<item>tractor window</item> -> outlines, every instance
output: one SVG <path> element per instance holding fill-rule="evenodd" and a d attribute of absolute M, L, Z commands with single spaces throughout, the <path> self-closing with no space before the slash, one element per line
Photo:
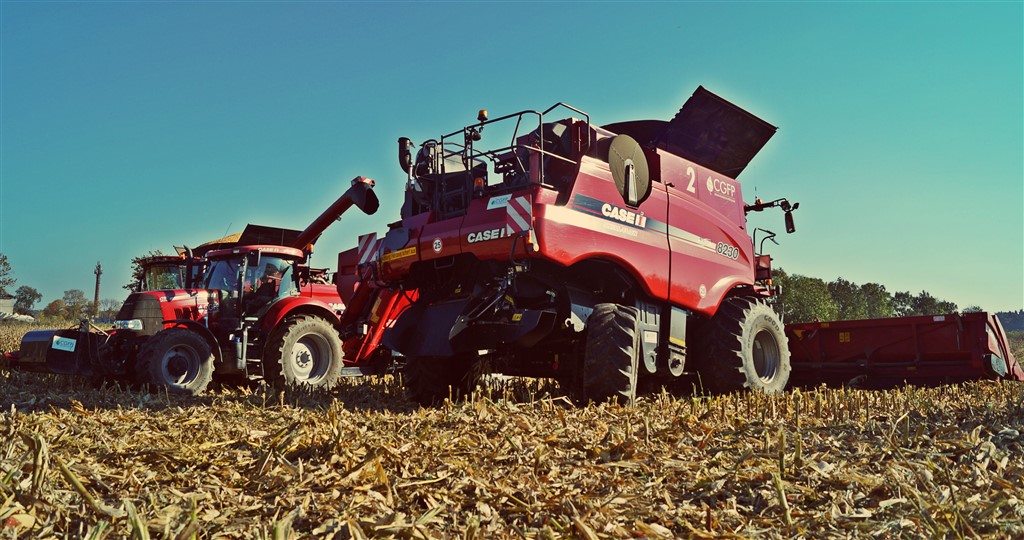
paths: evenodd
<path fill-rule="evenodd" d="M 248 266 L 246 271 L 244 292 L 249 293 L 254 292 L 259 296 L 265 296 L 269 298 L 277 297 L 285 273 L 291 269 L 291 263 L 278 257 L 268 256 L 262 256 L 257 264 Z"/>
<path fill-rule="evenodd" d="M 144 290 L 162 290 L 179 289 L 183 288 L 182 271 L 180 265 L 153 265 L 146 268 L 144 280 Z"/>
<path fill-rule="evenodd" d="M 212 260 L 204 278 L 204 288 L 212 290 L 235 291 L 238 289 L 239 279 L 239 270 L 242 262 L 240 258 Z"/>

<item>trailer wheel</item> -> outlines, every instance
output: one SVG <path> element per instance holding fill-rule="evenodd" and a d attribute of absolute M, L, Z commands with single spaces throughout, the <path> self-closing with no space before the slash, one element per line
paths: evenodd
<path fill-rule="evenodd" d="M 341 339 L 334 325 L 322 318 L 314 316 L 296 316 L 288 319 L 274 332 L 265 350 L 264 361 L 264 376 L 271 385 L 280 387 L 286 384 L 300 384 L 318 387 L 330 387 L 337 383 L 341 376 L 343 352 Z"/>
<path fill-rule="evenodd" d="M 772 308 L 762 301 L 738 297 L 724 300 L 715 316 L 705 324 L 696 337 L 696 357 L 697 369 L 704 389 L 713 393 L 725 393 L 747 389 L 771 394 L 782 392 L 788 383 L 791 369 L 788 341 L 779 318 Z"/>
<path fill-rule="evenodd" d="M 190 395 L 201 394 L 211 382 L 214 370 L 214 357 L 210 346 L 202 336 L 185 328 L 170 328 L 159 332 L 150 338 L 142 348 L 138 354 L 137 375 L 140 383 L 164 387 L 171 393 Z"/>
<path fill-rule="evenodd" d="M 411 398 L 422 406 L 430 406 L 439 404 L 449 397 L 456 400 L 468 397 L 479 385 L 487 369 L 486 363 L 475 356 L 465 356 L 451 357 L 408 357 L 402 375 L 403 384 L 407 389 Z"/>
<path fill-rule="evenodd" d="M 606 303 L 596 305 L 587 322 L 587 334 L 582 366 L 582 387 L 581 398 L 598 402 L 611 399 L 632 403 L 636 395 L 639 361 L 639 348 L 638 313 L 635 307 Z"/>

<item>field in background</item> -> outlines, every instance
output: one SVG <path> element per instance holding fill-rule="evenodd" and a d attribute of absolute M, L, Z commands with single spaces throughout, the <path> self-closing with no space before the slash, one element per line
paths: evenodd
<path fill-rule="evenodd" d="M 737 395 L 712 398 L 677 398 L 662 394 L 644 397 L 636 406 L 594 405 L 578 408 L 559 396 L 556 384 L 514 379 L 493 382 L 471 402 L 423 410 L 408 401 L 392 377 L 352 380 L 333 392 L 275 391 L 264 388 L 223 388 L 194 399 L 121 388 L 96 388 L 79 379 L 0 371 L 0 533 L 4 537 L 172 538 L 259 537 L 417 538 L 930 537 L 1024 537 L 1024 384 L 983 382 L 929 389 L 908 388 L 884 392 L 823 389 L 775 396 Z"/>

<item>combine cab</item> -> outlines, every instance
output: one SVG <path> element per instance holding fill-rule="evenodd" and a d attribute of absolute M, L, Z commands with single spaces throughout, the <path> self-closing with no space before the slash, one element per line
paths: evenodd
<path fill-rule="evenodd" d="M 409 139 L 399 139 L 399 161 L 408 178 L 402 221 L 393 224 L 364 265 L 368 279 L 410 302 L 383 336 L 385 345 L 407 358 L 405 380 L 414 398 L 423 404 L 470 391 L 485 370 L 508 374 L 560 378 L 580 399 L 634 398 L 638 382 L 669 382 L 696 374 L 707 389 L 718 392 L 748 389 L 776 393 L 786 386 L 790 369 L 784 328 L 770 306 L 771 258 L 756 253 L 744 219 L 746 212 L 781 206 L 791 232 L 793 206 L 784 199 L 745 205 L 737 177 L 775 131 L 774 127 L 700 87 L 672 120 L 628 122 L 598 127 L 581 111 L 560 103 L 543 112 L 525 111 L 490 120 L 482 110 L 477 123 L 415 147 Z M 483 149 L 484 130 L 500 122 L 511 135 L 508 142 Z"/>

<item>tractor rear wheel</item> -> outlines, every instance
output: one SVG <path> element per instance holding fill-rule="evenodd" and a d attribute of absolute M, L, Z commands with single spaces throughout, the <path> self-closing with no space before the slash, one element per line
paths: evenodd
<path fill-rule="evenodd" d="M 596 305 L 587 322 L 587 334 L 582 366 L 582 381 L 581 398 L 598 402 L 610 399 L 615 399 L 621 402 L 632 403 L 636 395 L 640 350 L 638 312 L 636 307 L 607 303 Z"/>
<path fill-rule="evenodd" d="M 271 384 L 278 387 L 288 384 L 297 384 L 318 387 L 330 387 L 336 384 L 340 378 L 343 365 L 343 355 L 342 344 L 338 330 L 328 320 L 315 316 L 295 316 L 285 320 L 273 333 L 264 354 L 264 377 Z"/>
<path fill-rule="evenodd" d="M 422 406 L 430 406 L 440 404 L 447 398 L 458 400 L 469 396 L 479 385 L 487 369 L 486 363 L 475 356 L 464 355 L 452 357 L 408 357 L 402 375 L 403 384 L 409 392 L 411 398 Z"/>
<path fill-rule="evenodd" d="M 170 328 L 159 332 L 150 338 L 139 352 L 136 374 L 140 383 L 164 387 L 171 393 L 190 395 L 197 395 L 204 391 L 212 380 L 214 369 L 214 356 L 210 346 L 202 336 L 185 328 Z"/>
<path fill-rule="evenodd" d="M 788 341 L 779 318 L 773 309 L 763 301 L 749 298 L 733 297 L 723 301 L 714 317 L 704 325 L 696 338 L 696 357 L 697 369 L 704 389 L 713 393 L 726 393 L 735 391 L 752 390 L 772 394 L 782 392 L 786 387 L 791 371 Z"/>

